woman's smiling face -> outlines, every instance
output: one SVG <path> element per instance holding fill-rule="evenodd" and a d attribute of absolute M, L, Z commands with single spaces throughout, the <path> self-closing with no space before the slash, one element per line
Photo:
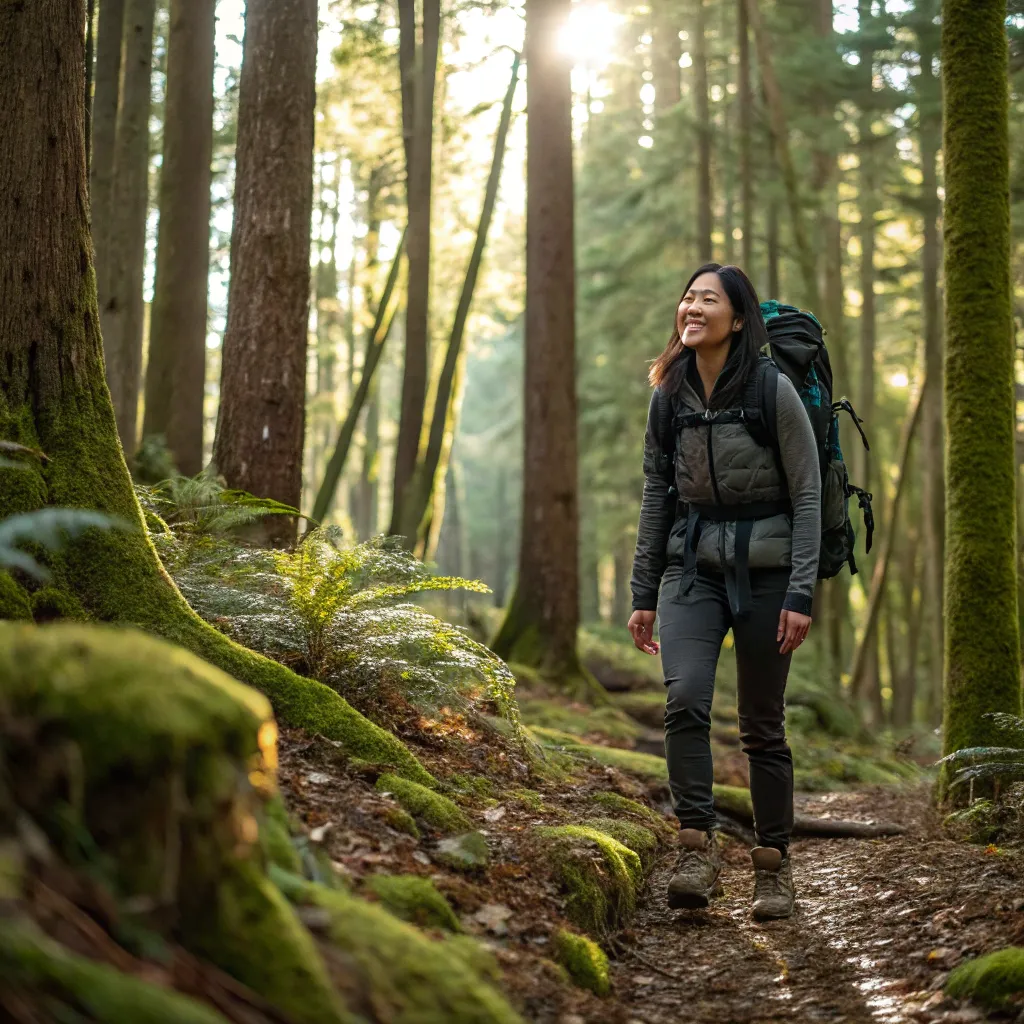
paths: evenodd
<path fill-rule="evenodd" d="M 685 347 L 693 349 L 711 349 L 730 341 L 734 332 L 742 328 L 742 320 L 738 319 L 716 273 L 708 272 L 697 277 L 686 292 L 677 310 L 677 329 Z"/>

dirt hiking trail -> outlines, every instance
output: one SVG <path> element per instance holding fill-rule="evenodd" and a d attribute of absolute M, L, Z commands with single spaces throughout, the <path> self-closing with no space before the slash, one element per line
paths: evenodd
<path fill-rule="evenodd" d="M 943 838 L 924 787 L 902 792 L 876 790 L 798 798 L 798 810 L 825 816 L 893 820 L 908 826 L 906 835 L 878 840 L 807 840 L 794 843 L 792 854 L 799 906 L 794 920 L 757 924 L 750 918 L 753 878 L 746 846 L 735 840 L 725 839 L 724 896 L 704 912 L 669 911 L 663 898 L 673 859 L 664 858 L 653 874 L 635 921 L 620 938 L 613 973 L 616 995 L 627 1023 L 758 1024 L 769 1021 L 828 1022 L 943 1022 L 957 1024 L 983 1020 L 1024 1020 L 1024 1013 L 986 1016 L 981 1011 L 946 1000 L 941 991 L 949 971 L 963 960 L 1024 938 L 1024 901 L 1019 866 L 994 849 L 963 844 Z"/>

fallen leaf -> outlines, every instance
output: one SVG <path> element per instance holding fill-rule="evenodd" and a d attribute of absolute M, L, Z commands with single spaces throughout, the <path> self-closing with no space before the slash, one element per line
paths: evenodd
<path fill-rule="evenodd" d="M 507 921 L 513 916 L 513 911 L 505 904 L 486 904 L 473 915 L 473 919 L 495 935 L 501 936 L 508 933 Z"/>
<path fill-rule="evenodd" d="M 506 807 L 500 805 L 487 809 L 484 813 L 484 819 L 491 823 L 495 823 L 505 816 L 506 812 Z"/>

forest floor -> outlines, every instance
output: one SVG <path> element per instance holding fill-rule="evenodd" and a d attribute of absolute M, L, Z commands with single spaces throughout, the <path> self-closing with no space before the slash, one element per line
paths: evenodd
<path fill-rule="evenodd" d="M 668 911 L 662 897 L 672 865 L 669 857 L 654 871 L 645 898 L 629 931 L 619 936 L 621 956 L 613 966 L 616 1000 L 629 1011 L 625 1019 L 649 1024 L 721 1022 L 816 1021 L 892 1024 L 906 1021 L 957 1024 L 988 1019 L 1024 1019 L 1011 1012 L 986 1018 L 980 1010 L 947 1001 L 941 991 L 950 970 L 965 959 L 1024 940 L 1024 899 L 1019 861 L 996 849 L 955 842 L 945 837 L 929 803 L 927 785 L 904 791 L 875 789 L 800 798 L 804 813 L 855 819 L 882 818 L 907 825 L 906 835 L 876 840 L 821 840 L 796 842 L 792 852 L 799 912 L 789 921 L 758 924 L 749 917 L 753 881 L 746 849 L 737 840 L 726 841 L 725 896 L 705 912 Z"/>

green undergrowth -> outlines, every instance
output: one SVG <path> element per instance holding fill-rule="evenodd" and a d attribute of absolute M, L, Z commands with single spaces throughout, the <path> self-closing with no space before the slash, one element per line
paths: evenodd
<path fill-rule="evenodd" d="M 954 998 L 971 1000 L 989 1009 L 999 1009 L 1007 1005 L 1012 997 L 1024 992 L 1024 948 L 1008 947 L 965 963 L 953 970 L 946 983 L 946 993 Z"/>
<path fill-rule="evenodd" d="M 590 938 L 561 929 L 555 936 L 553 950 L 556 961 L 563 966 L 573 981 L 580 987 L 588 990 L 601 997 L 608 995 L 610 991 L 609 966 L 607 957 L 603 950 Z"/>
<path fill-rule="evenodd" d="M 583 821 L 584 827 L 596 830 L 612 837 L 637 854 L 645 871 L 650 868 L 661 844 L 658 835 L 648 827 L 618 818 L 596 818 Z"/>
<path fill-rule="evenodd" d="M 354 1008 L 372 1011 L 373 1018 L 396 1024 L 521 1024 L 521 1019 L 489 981 L 480 966 L 487 956 L 467 953 L 465 944 L 432 941 L 413 927 L 379 907 L 346 892 L 294 879 L 284 883 L 289 898 L 299 906 L 315 906 L 327 914 L 326 938 L 343 956 L 329 959 L 336 984 Z"/>
<path fill-rule="evenodd" d="M 663 680 L 660 659 L 636 650 L 624 628 L 589 624 L 579 630 L 578 643 L 581 660 L 601 683 L 612 690 L 632 690 L 650 687 L 662 687 Z"/>
<path fill-rule="evenodd" d="M 565 895 L 565 913 L 572 922 L 595 937 L 599 937 L 621 926 L 632 916 L 643 879 L 643 866 L 640 854 L 605 832 L 583 825 L 540 826 L 534 831 L 544 856 Z"/>
<path fill-rule="evenodd" d="M 449 833 L 468 830 L 472 824 L 463 812 L 451 799 L 416 782 L 386 772 L 378 779 L 376 787 L 379 792 L 391 794 L 406 812 L 433 831 Z"/>
<path fill-rule="evenodd" d="M 619 816 L 626 815 L 636 818 L 657 832 L 674 834 L 676 830 L 675 823 L 649 806 L 614 792 L 597 792 L 590 797 L 592 801 L 607 812 Z"/>
<path fill-rule="evenodd" d="M 423 928 L 437 928 L 457 933 L 461 928 L 458 918 L 447 900 L 429 879 L 415 875 L 372 875 L 364 881 L 365 888 L 374 895 L 383 906 L 397 917 Z"/>
<path fill-rule="evenodd" d="M 611 741 L 628 742 L 634 740 L 642 731 L 638 723 L 618 708 L 610 706 L 596 708 L 580 704 L 569 704 L 559 700 L 529 697 L 520 694 L 519 699 L 520 714 L 524 725 L 553 728 L 576 736 L 599 735 Z"/>

